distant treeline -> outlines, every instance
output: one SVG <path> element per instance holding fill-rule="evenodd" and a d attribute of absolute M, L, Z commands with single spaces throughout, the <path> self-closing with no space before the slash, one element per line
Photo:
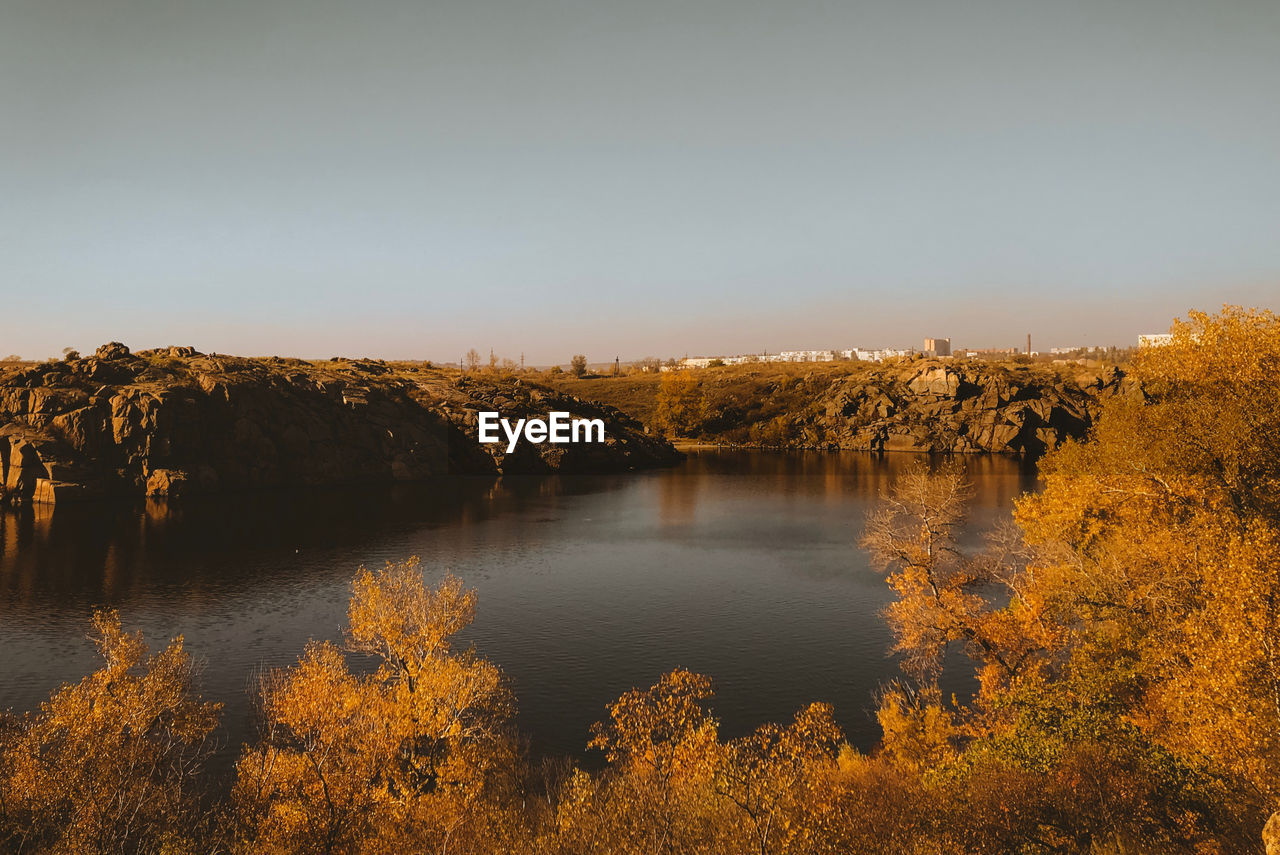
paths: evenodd
<path fill-rule="evenodd" d="M 197 695 L 198 669 L 179 638 L 154 655 L 109 612 L 94 619 L 102 669 L 58 691 L 40 710 L 0 721 L 0 849 L 18 853 L 683 853 L 1229 853 L 1262 851 L 1264 825 L 1280 802 L 1280 390 L 1280 317 L 1232 308 L 1177 325 L 1173 345 L 1146 351 L 1133 367 L 1145 394 L 1108 398 L 1086 441 L 1068 441 L 1042 461 L 1043 491 L 1020 498 L 1010 519 L 979 551 L 958 542 L 970 488 L 958 467 L 920 466 L 903 476 L 866 522 L 863 541 L 896 594 L 886 612 L 905 671 L 876 698 L 882 740 L 869 755 L 851 749 L 823 703 L 736 740 L 719 736 L 709 677 L 676 669 L 611 704 L 590 741 L 605 759 L 599 772 L 560 762 L 533 764 L 513 724 L 515 701 L 499 668 L 450 640 L 473 619 L 477 598 L 454 578 L 430 588 L 415 560 L 356 574 L 344 643 L 313 642 L 295 666 L 268 674 L 260 688 L 260 738 L 242 749 L 230 790 L 212 789 L 204 769 L 220 710 Z M 936 680 L 955 645 L 967 651 L 981 688 L 967 705 L 943 696 Z M 374 662 L 370 674 L 349 669 L 350 652 Z"/>

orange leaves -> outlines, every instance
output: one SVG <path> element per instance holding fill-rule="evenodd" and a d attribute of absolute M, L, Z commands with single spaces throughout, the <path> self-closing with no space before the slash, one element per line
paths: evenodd
<path fill-rule="evenodd" d="M 393 801 L 380 772 L 394 757 L 398 741 L 388 724 L 387 706 L 372 684 L 349 673 L 339 650 L 329 643 L 311 644 L 295 669 L 270 675 L 263 684 L 263 714 L 266 731 L 263 743 L 246 751 L 240 761 L 234 796 L 244 822 L 251 823 L 255 846 L 276 851 L 304 850 L 323 841 L 328 845 L 356 839 L 367 832 L 367 817 Z"/>
<path fill-rule="evenodd" d="M 578 821 L 578 828 L 609 839 L 623 851 L 680 853 L 709 834 L 716 808 L 713 782 L 722 749 L 717 739 L 717 721 L 704 710 L 702 703 L 711 696 L 710 678 L 680 669 L 663 676 L 653 687 L 628 691 L 609 707 L 610 721 L 594 725 L 590 747 L 603 749 L 610 764 L 610 773 Z"/>
<path fill-rule="evenodd" d="M 689 435 L 702 423 L 706 414 L 704 395 L 695 372 L 687 370 L 673 370 L 662 374 L 656 396 L 653 423 L 658 430 L 675 435 Z"/>
<path fill-rule="evenodd" d="M 1187 382 L 1220 381 L 1242 388 L 1251 383 L 1274 381 L 1274 371 L 1280 367 L 1280 317 L 1270 311 L 1225 305 L 1217 316 L 1194 310 L 1188 312 L 1188 320 L 1174 320 L 1171 329 L 1173 340 L 1170 345 L 1145 349 L 1139 353 L 1135 366 L 1143 378 L 1174 383 Z"/>
<path fill-rule="evenodd" d="M 657 754 L 672 756 L 686 745 L 715 740 L 717 722 L 704 711 L 701 703 L 712 695 L 709 677 L 678 669 L 663 676 L 657 684 L 646 690 L 634 689 L 626 693 L 609 707 L 611 722 L 595 724 L 590 747 L 603 749 L 609 761 L 615 763 L 636 760 L 654 762 Z"/>
<path fill-rule="evenodd" d="M 1036 637 L 1009 631 L 1011 621 L 1031 613 L 1019 608 L 1018 573 L 1010 573 L 1002 562 L 1009 544 L 999 544 L 998 556 L 969 557 L 959 550 L 957 541 L 972 490 L 960 467 L 950 464 L 935 472 L 919 463 L 898 480 L 880 507 L 869 516 L 861 544 L 888 573 L 888 583 L 898 596 L 884 611 L 896 638 L 895 651 L 904 655 L 904 668 L 919 677 L 936 673 L 948 644 L 962 641 L 973 656 L 1008 679 L 1015 676 L 1037 649 Z M 1011 605 L 1003 611 L 995 605 L 1002 587 Z"/>
<path fill-rule="evenodd" d="M 762 853 L 804 850 L 812 841 L 817 832 L 808 814 L 819 789 L 836 764 L 836 756 L 844 737 L 834 720 L 828 704 L 813 704 L 800 711 L 789 726 L 765 724 L 748 736 L 731 741 L 726 747 L 724 758 L 717 772 L 717 792 L 731 801 L 741 814 L 740 821 L 750 829 L 752 848 Z"/>
<path fill-rule="evenodd" d="M 296 668 L 286 674 L 277 673 L 263 682 L 263 713 L 272 723 L 290 729 L 300 740 L 328 738 L 356 726 L 360 716 L 372 718 L 371 701 L 363 681 L 348 672 L 341 653 L 333 644 L 322 642 L 309 645 Z"/>
<path fill-rule="evenodd" d="M 1169 458 L 1176 468 L 1197 478 L 1224 501 L 1232 514 L 1263 514 L 1274 520 L 1280 513 L 1280 353 L 1280 317 L 1269 311 L 1226 306 L 1217 316 L 1191 311 L 1188 322 L 1175 321 L 1172 345 L 1142 352 L 1135 366 L 1155 405 L 1151 412 L 1161 418 L 1155 424 L 1166 426 L 1177 455 Z"/>
<path fill-rule="evenodd" d="M 1043 622 L 1058 627 L 1059 646 L 1086 682 L 1111 685 L 1104 675 L 1123 673 L 1132 701 L 1124 717 L 1161 745 L 1270 794 L 1280 793 L 1280 747 L 1268 736 L 1280 730 L 1280 625 L 1280 566 L 1275 558 L 1280 511 L 1280 388 L 1275 381 L 1280 363 L 1280 319 L 1271 313 L 1227 307 L 1218 316 L 1192 312 L 1188 322 L 1175 322 L 1173 344 L 1143 351 L 1136 364 L 1147 399 L 1114 402 L 1105 409 L 1088 444 L 1065 446 L 1045 460 L 1046 490 L 1019 501 L 1016 516 L 1034 550 L 1028 595 L 1044 605 Z"/>
<path fill-rule="evenodd" d="M 473 620 L 476 596 L 451 577 L 434 590 L 426 588 L 416 559 L 375 572 L 361 570 L 354 581 L 350 615 L 350 649 L 379 658 L 377 672 L 364 677 L 350 673 L 341 650 L 329 643 L 312 644 L 295 668 L 274 674 L 263 686 L 264 741 L 246 751 L 239 764 L 235 796 L 248 847 L 256 851 L 331 851 L 373 846 L 375 851 L 438 846 L 441 841 L 488 833 L 479 805 L 498 777 L 514 774 L 514 752 L 508 730 L 514 706 L 499 669 L 470 652 L 452 653 L 449 638 Z"/>
<path fill-rule="evenodd" d="M 0 761 L 0 799 L 8 831 L 31 843 L 42 841 L 58 852 L 131 851 L 155 846 L 176 833 L 189 831 L 195 814 L 194 787 L 203 762 L 211 749 L 207 739 L 217 723 L 218 705 L 200 702 L 193 690 L 195 666 L 178 638 L 159 654 L 149 655 L 140 634 L 125 634 L 115 612 L 95 614 L 95 642 L 106 664 L 76 685 L 62 687 L 37 713 L 28 715 L 7 736 Z"/>
<path fill-rule="evenodd" d="M 878 705 L 876 715 L 882 731 L 882 750 L 899 766 L 917 772 L 941 769 L 957 757 L 956 742 L 960 732 L 952 713 L 944 708 L 940 691 L 935 684 L 913 691 L 902 683 L 892 685 L 883 692 Z"/>
<path fill-rule="evenodd" d="M 1191 816 L 1221 816 L 1221 804 L 1247 815 L 1255 792 L 1274 800 L 1280 788 L 1280 624 L 1280 383 L 1280 319 L 1269 313 L 1228 307 L 1217 317 L 1195 312 L 1188 323 L 1176 323 L 1173 345 L 1143 352 L 1136 367 L 1144 392 L 1107 403 L 1088 442 L 1065 444 L 1042 462 L 1045 490 L 1018 500 L 1015 517 L 1024 541 L 1014 562 L 1002 557 L 989 569 L 949 551 L 945 530 L 925 523 L 949 490 L 946 473 L 931 476 L 943 483 L 925 488 L 915 472 L 872 519 L 865 543 L 889 569 L 896 600 L 886 611 L 908 665 L 927 673 L 943 646 L 962 637 L 982 662 L 978 743 L 1016 779 L 1024 765 L 1058 775 L 1059 797 L 1094 803 L 1073 813 L 1114 830 L 1131 822 L 1109 811 L 1106 802 L 1129 803 L 1171 839 L 1205 832 Z M 937 767 L 919 742 L 928 715 L 891 694 L 880 710 L 887 752 L 907 766 Z M 1086 777 L 1094 768 L 1107 771 L 1102 786 Z M 1011 810 L 1027 810 L 1036 800 L 1026 795 Z M 970 745 L 965 759 L 984 757 Z"/>
<path fill-rule="evenodd" d="M 599 779 L 579 773 L 566 789 L 558 814 L 560 851 L 650 853 L 817 852 L 820 829 L 818 802 L 824 797 L 843 739 L 827 704 L 814 704 L 801 711 L 790 725 L 767 724 L 747 736 L 725 742 L 718 741 L 716 722 L 702 706 L 712 696 L 709 678 L 678 669 L 661 677 L 653 687 L 628 691 L 609 707 L 610 721 L 596 725 L 592 746 L 605 750 L 610 766 Z"/>
<path fill-rule="evenodd" d="M 419 559 L 413 557 L 403 562 L 392 564 L 377 574 L 361 567 L 352 584 L 352 596 L 348 611 L 350 640 L 352 649 L 378 656 L 396 667 L 404 667 L 446 654 L 449 650 L 448 639 L 475 620 L 476 592 L 463 589 L 460 580 L 448 576 L 434 592 L 424 586 Z"/>

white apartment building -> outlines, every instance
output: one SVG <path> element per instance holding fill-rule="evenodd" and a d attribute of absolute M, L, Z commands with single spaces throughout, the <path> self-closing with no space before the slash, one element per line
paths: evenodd
<path fill-rule="evenodd" d="M 1172 343 L 1173 339 L 1172 334 L 1147 334 L 1139 335 L 1138 340 L 1138 347 L 1142 348 L 1166 346 Z"/>
<path fill-rule="evenodd" d="M 776 353 L 744 354 L 730 356 L 686 357 L 674 366 L 662 366 L 661 371 L 686 368 L 693 369 L 707 368 L 713 362 L 729 365 L 756 363 L 779 363 L 831 362 L 841 360 L 854 360 L 878 362 L 890 359 L 914 356 L 918 352 L 915 348 L 897 349 L 873 349 L 852 348 L 841 350 L 789 350 Z"/>

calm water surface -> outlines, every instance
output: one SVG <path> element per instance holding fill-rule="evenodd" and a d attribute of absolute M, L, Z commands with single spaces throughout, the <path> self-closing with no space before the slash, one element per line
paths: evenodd
<path fill-rule="evenodd" d="M 676 469 L 617 476 L 563 476 L 492 479 L 457 478 L 392 490 L 284 492 L 170 504 L 94 504 L 0 516 L 0 708 L 33 709 L 53 688 L 98 667 L 85 633 L 94 607 L 118 608 L 127 627 L 142 629 L 155 648 L 178 633 L 204 662 L 203 693 L 225 704 L 223 735 L 228 759 L 253 732 L 251 696 L 256 677 L 266 668 L 293 664 L 309 639 L 340 638 L 354 568 L 419 555 L 430 581 L 451 571 L 479 591 L 478 616 L 466 639 L 509 674 L 519 701 L 521 725 L 538 753 L 583 754 L 590 724 L 602 716 L 605 704 L 633 686 L 648 686 L 664 671 L 679 665 L 713 676 L 716 709 L 727 735 L 738 735 L 767 720 L 786 720 L 809 701 L 828 701 L 854 744 L 868 748 L 879 733 L 869 713 L 875 688 L 899 673 L 886 652 L 891 638 L 878 612 L 890 598 L 885 583 L 856 545 L 867 511 L 912 456 L 718 451 L 694 453 Z M 975 458 L 967 464 L 977 489 L 973 518 L 974 534 L 1008 511 L 1015 496 L 1034 487 L 1034 471 L 1013 458 Z M 965 693 L 970 685 L 958 660 L 945 688 Z"/>

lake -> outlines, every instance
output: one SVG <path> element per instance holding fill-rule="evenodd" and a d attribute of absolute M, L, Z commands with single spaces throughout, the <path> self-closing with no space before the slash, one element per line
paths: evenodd
<path fill-rule="evenodd" d="M 460 477 L 396 488 L 288 491 L 163 503 L 99 503 L 0 513 L 0 706 L 31 710 L 55 688 L 98 667 L 86 635 L 93 607 L 116 607 L 127 628 L 142 629 L 154 649 L 178 633 L 204 662 L 202 694 L 223 703 L 223 766 L 253 734 L 252 693 L 263 670 L 294 663 L 309 639 L 340 638 L 354 569 L 418 555 L 431 582 L 451 572 L 479 591 L 478 617 L 464 639 L 507 672 L 518 698 L 520 724 L 537 754 L 584 754 L 590 725 L 618 695 L 678 665 L 708 674 L 717 689 L 713 705 L 725 735 L 739 735 L 768 720 L 785 721 L 809 701 L 827 701 L 854 745 L 868 749 L 880 735 L 871 712 L 877 687 L 900 673 L 886 652 L 892 640 L 880 613 L 891 592 L 857 545 L 867 511 L 915 456 L 699 450 L 674 469 L 610 476 Z M 966 462 L 976 490 L 972 521 L 974 535 L 1008 512 L 1016 495 L 1035 488 L 1035 468 L 1015 458 L 975 457 Z M 966 661 L 955 655 L 942 686 L 963 695 L 973 688 Z"/>

